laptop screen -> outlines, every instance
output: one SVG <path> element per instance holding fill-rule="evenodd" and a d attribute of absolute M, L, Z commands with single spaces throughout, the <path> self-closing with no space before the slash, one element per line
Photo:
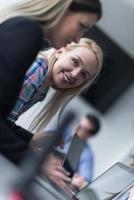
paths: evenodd
<path fill-rule="evenodd" d="M 79 197 L 85 196 L 89 189 L 93 190 L 97 196 L 99 200 L 109 200 L 113 198 L 121 192 L 127 187 L 131 184 L 134 183 L 134 170 L 126 166 L 121 163 L 117 163 L 114 165 L 109 169 L 101 175 L 91 183 L 78 193 L 77 196 L 81 200 L 81 198 Z M 83 198 L 83 200 L 87 199 L 88 198 Z"/>
<path fill-rule="evenodd" d="M 75 134 L 72 139 L 72 141 L 67 154 L 65 157 L 63 164 L 63 166 L 69 173 L 70 171 L 70 177 L 72 177 L 75 172 L 79 162 L 81 154 L 85 146 L 85 141 L 79 138 L 80 137 L 76 134 Z"/>

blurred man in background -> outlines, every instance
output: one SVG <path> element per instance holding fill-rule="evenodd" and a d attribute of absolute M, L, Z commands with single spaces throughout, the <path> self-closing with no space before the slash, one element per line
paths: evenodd
<path fill-rule="evenodd" d="M 68 150 L 72 139 L 73 135 L 76 134 L 83 140 L 85 141 L 85 145 L 84 149 L 81 154 L 80 159 L 75 175 L 74 175 L 72 183 L 78 187 L 79 188 L 81 188 L 82 182 L 86 184 L 86 183 L 90 183 L 92 181 L 93 171 L 93 155 L 91 147 L 89 143 L 89 140 L 96 135 L 97 135 L 100 128 L 100 123 L 97 117 L 93 115 L 88 114 L 88 115 L 83 116 L 73 129 L 69 128 L 68 128 L 65 133 L 64 146 L 62 152 L 67 153 Z"/>

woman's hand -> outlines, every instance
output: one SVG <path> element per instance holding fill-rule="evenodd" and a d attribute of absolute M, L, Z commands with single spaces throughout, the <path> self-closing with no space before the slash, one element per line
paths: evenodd
<path fill-rule="evenodd" d="M 69 178 L 69 172 L 66 171 L 62 166 L 63 160 L 57 156 L 53 153 L 52 153 L 48 156 L 48 160 L 43 164 L 41 169 L 41 173 L 47 177 L 61 187 L 65 189 L 66 189 L 71 182 L 71 178 Z M 43 148 L 42 144 L 44 145 L 43 139 L 47 144 L 48 140 L 51 140 L 52 134 L 49 132 L 41 132 L 34 136 L 31 142 L 31 146 L 37 154 L 40 154 Z M 63 140 L 62 143 L 63 145 Z"/>
<path fill-rule="evenodd" d="M 88 183 L 88 182 L 84 180 L 84 178 L 77 173 L 75 173 L 72 179 L 71 185 L 74 186 L 79 190 L 83 189 Z"/>
<path fill-rule="evenodd" d="M 42 171 L 43 175 L 44 175 L 54 182 L 61 187 L 65 189 L 69 187 L 68 186 L 71 182 L 71 178 L 67 177 L 69 176 L 69 172 L 67 172 L 62 166 L 62 162 L 64 161 L 58 157 L 51 153 L 51 154 L 48 159 L 43 165 L 42 167 Z"/>

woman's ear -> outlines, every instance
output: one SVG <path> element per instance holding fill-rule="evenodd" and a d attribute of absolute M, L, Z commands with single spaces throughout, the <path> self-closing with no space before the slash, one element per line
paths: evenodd
<path fill-rule="evenodd" d="M 67 48 L 63 47 L 61 48 L 57 50 L 56 49 L 55 57 L 58 59 L 61 55 L 63 53 L 67 50 L 65 49 Z"/>

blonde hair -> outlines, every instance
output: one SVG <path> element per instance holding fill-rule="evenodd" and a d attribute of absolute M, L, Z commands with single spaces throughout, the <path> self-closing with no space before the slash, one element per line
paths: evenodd
<path fill-rule="evenodd" d="M 74 48 L 81 47 L 85 47 L 89 49 L 93 52 L 96 57 L 98 63 L 96 73 L 91 77 L 79 86 L 75 88 L 70 88 L 66 89 L 56 90 L 52 97 L 45 106 L 40 112 L 34 120 L 31 125 L 30 128 L 35 129 L 39 131 L 42 128 L 46 126 L 59 109 L 60 107 L 61 109 L 61 113 L 67 104 L 68 103 L 76 96 L 80 94 L 83 91 L 90 86 L 97 77 L 101 70 L 102 66 L 103 54 L 101 49 L 93 40 L 85 38 L 81 38 L 78 44 L 73 42 L 71 44 L 67 45 L 66 50 L 70 50 Z M 39 55 L 44 55 L 46 59 L 47 57 L 48 59 L 48 63 L 49 69 L 47 77 L 48 81 L 49 80 L 51 76 L 53 67 L 55 62 L 56 62 L 57 58 L 55 57 L 55 53 L 52 53 L 51 57 L 48 52 L 47 50 L 47 52 L 43 52 Z M 49 59 L 48 57 L 49 54 Z"/>
<path fill-rule="evenodd" d="M 62 18 L 65 14 L 69 7 L 73 1 L 74 0 L 15 0 L 11 5 L 11 3 L 4 6 L 0 8 L 0 22 L 1 22 L 11 17 L 20 16 L 25 16 L 37 21 L 38 22 L 46 28 L 50 28 L 56 25 Z"/>

